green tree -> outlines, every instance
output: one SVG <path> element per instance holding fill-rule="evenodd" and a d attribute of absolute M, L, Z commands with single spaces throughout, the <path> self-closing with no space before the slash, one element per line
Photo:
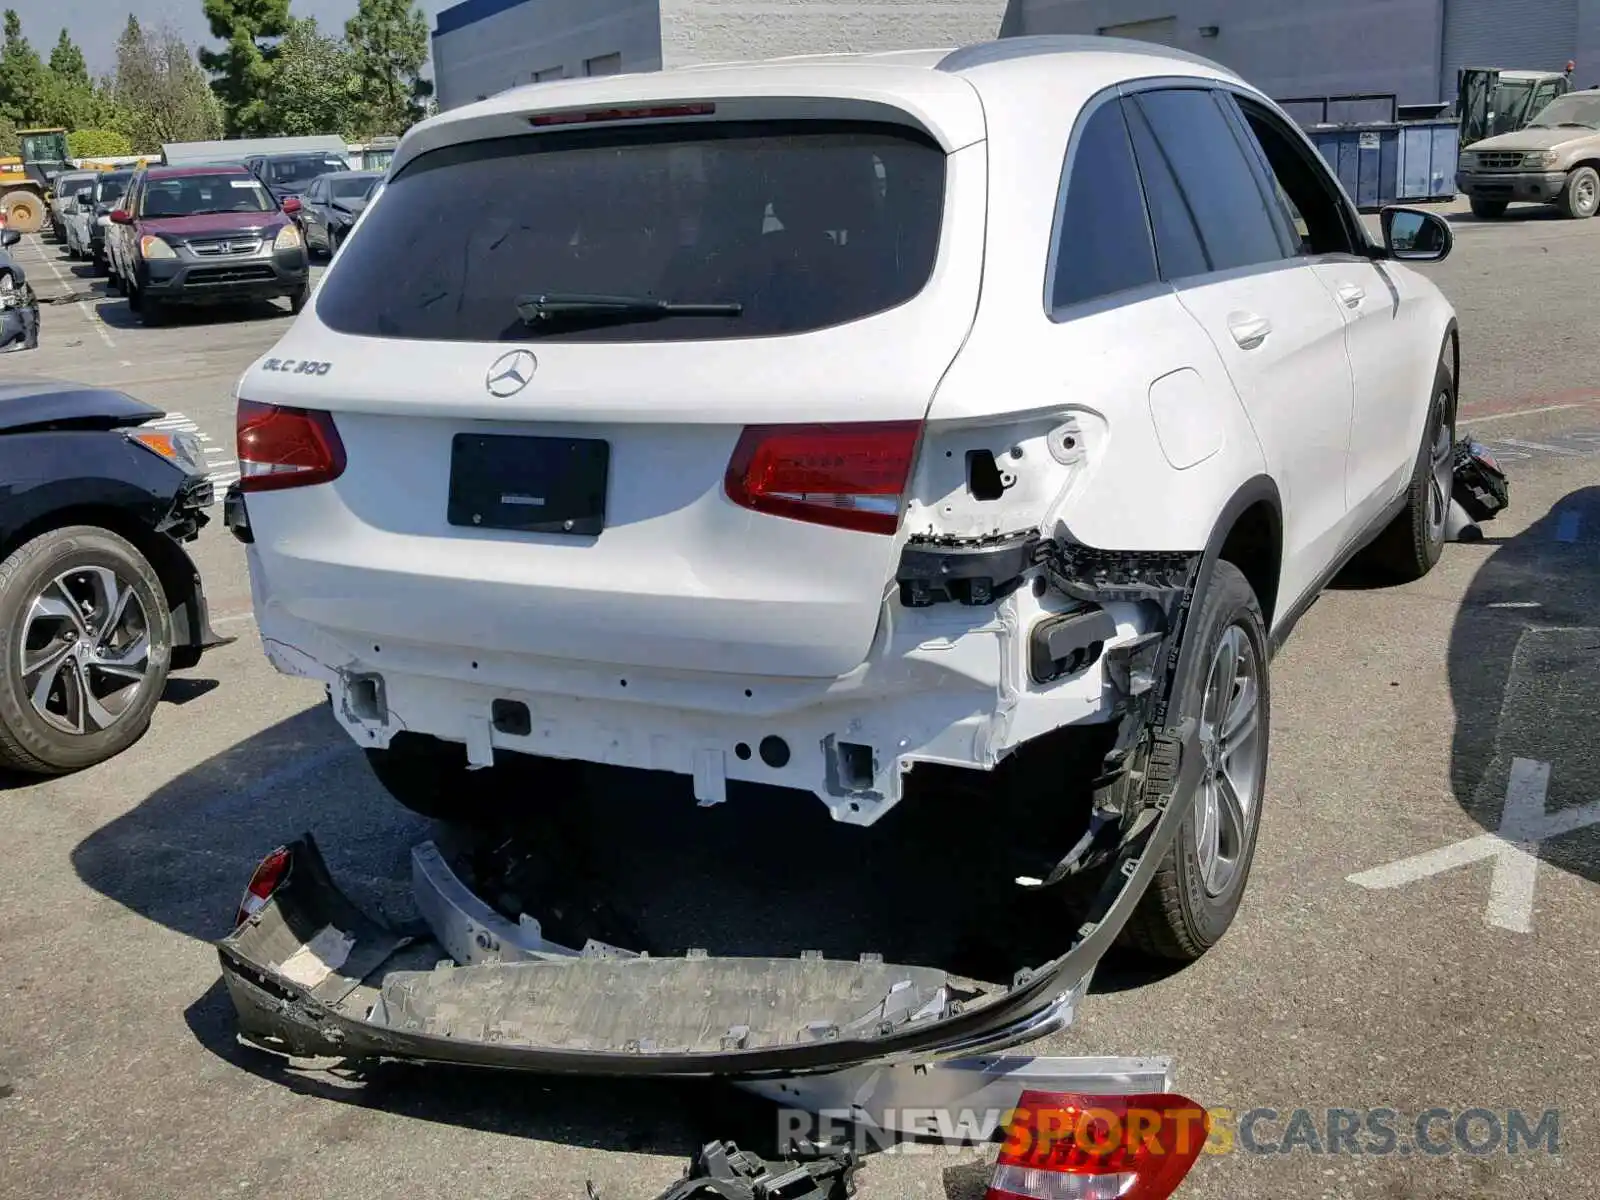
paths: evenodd
<path fill-rule="evenodd" d="M 400 134 L 423 117 L 434 85 L 421 74 L 429 53 L 429 32 L 426 17 L 413 0 L 359 0 L 357 12 L 346 24 L 345 32 L 362 86 L 362 128 L 352 131 L 361 135 Z"/>
<path fill-rule="evenodd" d="M 359 107 L 360 85 L 352 53 L 342 41 L 322 34 L 315 19 L 296 20 L 278 46 L 274 67 L 274 85 L 264 132 L 274 135 L 299 136 L 340 133 L 345 135 L 353 128 Z"/>
<path fill-rule="evenodd" d="M 206 140 L 222 136 L 221 111 L 192 50 L 175 31 L 167 29 L 151 37 L 131 15 L 117 46 L 117 64 L 113 84 L 105 98 L 115 118 L 109 125 L 128 136 L 135 153 L 155 153 L 164 142 Z"/>
<path fill-rule="evenodd" d="M 90 127 L 99 117 L 96 95 L 82 52 L 63 28 L 50 57 L 37 118 L 41 124 L 76 129 Z"/>
<path fill-rule="evenodd" d="M 0 114 L 0 157 L 20 156 L 20 140 L 18 136 L 16 122 Z"/>
<path fill-rule="evenodd" d="M 212 36 L 226 44 L 221 51 L 200 50 L 199 63 L 212 74 L 211 86 L 221 105 L 229 134 L 250 135 L 262 133 L 270 126 L 270 98 L 273 86 L 273 66 L 277 53 L 276 41 L 290 32 L 289 0 L 202 0 Z"/>
<path fill-rule="evenodd" d="M 49 82 L 45 66 L 22 32 L 20 17 L 14 9 L 5 9 L 3 16 L 4 45 L 0 50 L 0 114 L 25 127 L 37 123 L 42 117 L 46 106 Z"/>
<path fill-rule="evenodd" d="M 80 85 L 86 89 L 92 85 L 85 58 L 81 50 L 72 40 L 67 30 L 62 28 L 57 43 L 51 52 L 48 65 L 50 72 L 63 82 Z"/>

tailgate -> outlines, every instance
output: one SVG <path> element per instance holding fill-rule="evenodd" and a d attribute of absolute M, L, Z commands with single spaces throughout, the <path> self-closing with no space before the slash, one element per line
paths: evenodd
<path fill-rule="evenodd" d="M 530 134 L 440 149 L 413 159 L 381 190 L 323 283 L 314 310 L 242 383 L 241 397 L 258 403 L 331 411 L 346 462 L 332 483 L 251 496 L 265 589 L 297 617 L 351 635 L 350 645 L 393 640 L 624 665 L 790 677 L 837 677 L 864 661 L 895 569 L 901 499 L 931 397 L 971 326 L 978 296 L 986 200 L 983 143 L 950 154 L 912 125 L 852 120 L 685 121 Z M 461 220 L 461 197 L 473 196 L 473 219 Z"/>

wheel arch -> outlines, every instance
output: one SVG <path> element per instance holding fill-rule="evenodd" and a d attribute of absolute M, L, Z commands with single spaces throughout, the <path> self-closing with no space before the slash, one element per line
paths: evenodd
<path fill-rule="evenodd" d="M 1270 634 L 1279 608 L 1282 561 L 1282 500 L 1278 487 L 1269 475 L 1261 474 L 1250 478 L 1236 489 L 1220 511 L 1204 550 L 1196 586 L 1196 596 L 1203 595 L 1209 586 L 1217 561 L 1225 559 L 1239 569 L 1250 583 L 1261 606 L 1264 621 Z"/>
<path fill-rule="evenodd" d="M 164 598 L 174 621 L 174 648 L 185 644 L 184 630 L 179 625 L 196 603 L 197 589 L 195 568 L 187 553 L 169 537 L 151 528 L 136 517 L 114 506 L 83 504 L 52 510 L 11 531 L 0 544 L 0 559 L 8 557 L 19 547 L 48 532 L 74 526 L 88 526 L 104 529 L 130 543 L 150 564 L 162 586 Z"/>

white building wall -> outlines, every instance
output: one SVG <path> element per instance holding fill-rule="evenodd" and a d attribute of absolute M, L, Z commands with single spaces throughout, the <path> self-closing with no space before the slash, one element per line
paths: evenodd
<path fill-rule="evenodd" d="M 586 75 L 659 69 L 663 62 L 657 0 L 471 0 L 440 13 L 433 41 L 433 58 L 440 109 L 454 108 L 520 84 Z"/>
<path fill-rule="evenodd" d="M 722 61 L 760 59 L 800 54 L 951 47 L 992 40 L 1000 35 L 1008 0 L 660 0 L 662 59 L 667 67 Z"/>

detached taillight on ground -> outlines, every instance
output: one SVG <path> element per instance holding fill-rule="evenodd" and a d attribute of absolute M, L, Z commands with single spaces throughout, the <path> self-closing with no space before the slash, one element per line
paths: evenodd
<path fill-rule="evenodd" d="M 236 914 L 235 929 L 240 926 L 263 907 L 288 878 L 292 867 L 293 857 L 289 847 L 281 846 L 264 858 L 252 874 Z"/>
<path fill-rule="evenodd" d="M 727 469 L 724 488 L 733 503 L 758 512 L 818 524 L 871 533 L 892 534 L 898 529 L 903 496 L 922 429 L 921 421 L 781 426 L 749 426 L 744 430 Z"/>
<path fill-rule="evenodd" d="M 1163 1200 L 1172 1195 L 1195 1163 L 1210 1133 L 1207 1110 L 1182 1096 L 1164 1093 L 1128 1096 L 1096 1096 L 1025 1092 L 1012 1116 L 985 1200 Z"/>
<path fill-rule="evenodd" d="M 331 415 L 326 411 L 267 405 L 240 399 L 236 417 L 237 449 L 243 492 L 258 492 L 326 483 L 340 477 L 346 465 L 345 449 Z"/>

